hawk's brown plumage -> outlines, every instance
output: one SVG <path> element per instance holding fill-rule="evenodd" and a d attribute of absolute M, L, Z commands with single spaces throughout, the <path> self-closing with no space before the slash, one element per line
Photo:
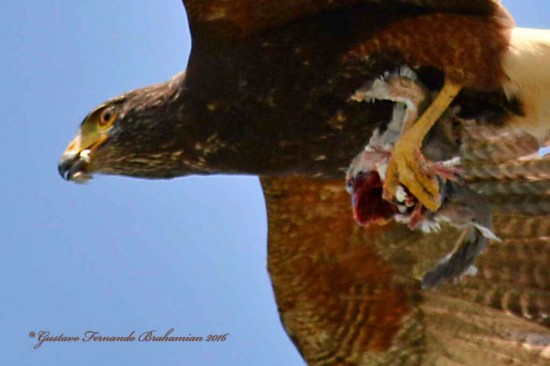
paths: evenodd
<path fill-rule="evenodd" d="M 460 232 L 448 228 L 440 233 L 427 236 L 412 233 L 404 227 L 393 226 L 384 230 L 372 231 L 358 227 L 349 216 L 348 197 L 340 182 L 295 177 L 262 179 L 268 205 L 269 229 L 268 266 L 282 320 L 289 335 L 295 342 L 309 365 L 433 365 L 495 365 L 512 364 L 546 365 L 549 357 L 548 338 L 550 334 L 547 312 L 550 307 L 550 272 L 547 267 L 548 255 L 550 248 L 550 216 L 534 217 L 518 215 L 510 222 L 510 216 L 501 213 L 496 215 L 495 232 L 503 238 L 503 243 L 492 243 L 479 262 L 479 273 L 456 284 L 445 285 L 435 290 L 420 292 L 419 280 L 426 269 L 433 267 L 451 248 Z M 510 236 L 509 231 L 519 228 L 520 232 Z"/>
<path fill-rule="evenodd" d="M 269 221 L 269 269 L 283 324 L 307 362 L 312 365 L 456 365 L 547 364 L 550 358 L 550 272 L 547 265 L 550 250 L 549 161 L 532 159 L 538 145 L 531 137 L 508 130 L 511 121 L 522 128 L 530 124 L 546 96 L 522 66 L 536 60 L 539 79 L 550 79 L 541 60 L 550 52 L 544 37 L 521 31 L 510 37 L 511 19 L 496 0 L 233 0 L 184 0 L 194 43 L 187 70 L 167 82 L 123 94 L 97 107 L 83 121 L 80 133 L 66 151 L 58 169 L 67 180 L 84 181 L 94 172 L 161 179 L 191 174 L 236 173 L 260 175 L 267 201 Z M 470 187 L 482 193 L 494 206 L 494 232 L 502 238 L 502 243 L 492 243 L 481 259 L 477 276 L 422 292 L 419 279 L 451 250 L 459 231 L 448 228 L 439 233 L 424 236 L 399 225 L 365 229 L 353 223 L 343 177 L 351 160 L 362 148 L 375 129 L 391 118 L 392 103 L 350 103 L 349 98 L 365 83 L 406 63 L 410 64 L 430 91 L 438 91 L 445 79 L 460 83 L 465 88 L 453 103 L 461 108 L 458 118 L 471 119 L 476 131 L 463 140 L 461 154 L 467 163 L 466 177 Z M 542 52 L 537 53 L 518 40 L 536 39 Z M 542 117 L 531 124 L 546 132 Z"/>

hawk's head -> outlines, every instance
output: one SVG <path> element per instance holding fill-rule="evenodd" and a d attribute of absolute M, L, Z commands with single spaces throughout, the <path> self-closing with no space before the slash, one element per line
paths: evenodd
<path fill-rule="evenodd" d="M 174 130 L 180 128 L 185 119 L 179 117 L 183 114 L 182 103 L 176 102 L 179 97 L 179 91 L 183 77 L 183 72 L 168 82 L 129 92 L 114 98 L 98 106 L 84 118 L 77 135 L 69 145 L 62 156 L 58 167 L 60 175 L 66 180 L 80 183 L 88 181 L 94 173 L 120 175 L 149 178 L 166 178 L 184 174 L 192 171 L 186 164 L 185 142 L 178 141 L 178 135 Z"/>

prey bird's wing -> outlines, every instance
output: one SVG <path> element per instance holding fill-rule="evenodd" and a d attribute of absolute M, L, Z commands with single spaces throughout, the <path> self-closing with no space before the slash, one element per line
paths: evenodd
<path fill-rule="evenodd" d="M 306 17 L 321 13 L 336 12 L 345 7 L 359 6 L 364 5 L 368 6 L 373 5 L 403 13 L 440 12 L 484 16 L 491 16 L 499 13 L 501 9 L 497 0 L 359 0 L 280 0 L 276 1 L 268 0 L 183 0 L 188 17 L 193 39 L 203 38 L 208 39 L 222 39 L 228 37 L 236 37 L 247 36 L 274 27 Z"/>
<path fill-rule="evenodd" d="M 434 267 L 452 248 L 461 232 L 448 226 L 438 233 L 426 235 L 411 231 L 402 225 L 393 225 L 372 229 L 359 227 L 351 217 L 349 199 L 342 180 L 326 180 L 301 177 L 261 178 L 268 209 L 269 233 L 268 266 L 283 326 L 309 365 L 547 365 L 550 361 L 550 275 L 548 268 L 550 250 L 550 216 L 545 213 L 529 214 L 496 209 L 494 227 L 495 234 L 501 237 L 502 242 L 491 242 L 479 261 L 477 275 L 427 291 L 420 290 L 420 281 L 426 270 Z M 495 203 L 496 195 L 489 194 Z"/>

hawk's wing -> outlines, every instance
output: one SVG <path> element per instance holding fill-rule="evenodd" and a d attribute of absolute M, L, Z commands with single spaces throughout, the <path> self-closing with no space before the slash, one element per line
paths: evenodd
<path fill-rule="evenodd" d="M 248 35 L 304 17 L 323 12 L 335 11 L 341 8 L 370 3 L 400 12 L 432 11 L 483 16 L 504 15 L 498 0 L 360 0 L 280 0 L 276 1 L 268 0 L 183 0 L 189 20 L 192 36 L 195 39 L 201 36 L 208 38 L 222 38 L 236 36 Z"/>
<path fill-rule="evenodd" d="M 550 215 L 496 214 L 495 231 L 504 240 L 500 243 L 492 243 L 479 260 L 479 274 L 454 285 L 447 285 L 431 291 L 420 291 L 419 282 L 425 270 L 432 267 L 451 249 L 459 233 L 449 228 L 437 234 L 423 236 L 398 225 L 374 231 L 359 227 L 351 218 L 349 198 L 341 180 L 319 180 L 311 178 L 289 177 L 285 178 L 262 178 L 268 208 L 269 228 L 268 264 L 281 318 L 286 330 L 308 363 L 312 365 L 482 365 L 541 365 L 550 363 L 550 275 Z"/>

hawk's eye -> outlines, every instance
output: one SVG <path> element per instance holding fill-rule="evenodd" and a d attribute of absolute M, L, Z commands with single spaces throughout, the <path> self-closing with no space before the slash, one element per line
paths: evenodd
<path fill-rule="evenodd" d="M 107 127 L 111 125 L 114 121 L 116 117 L 116 114 L 112 108 L 108 108 L 103 111 L 102 112 L 100 116 L 99 122 L 102 127 Z"/>

